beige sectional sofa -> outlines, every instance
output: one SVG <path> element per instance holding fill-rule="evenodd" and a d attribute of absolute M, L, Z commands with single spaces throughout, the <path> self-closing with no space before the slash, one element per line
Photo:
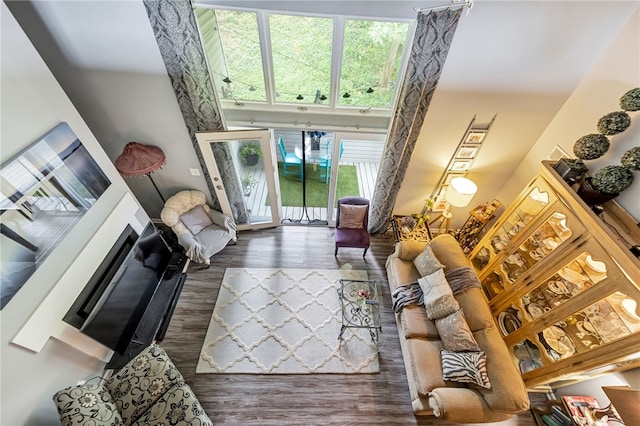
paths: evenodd
<path fill-rule="evenodd" d="M 453 295 L 463 312 L 470 329 L 478 345 L 486 355 L 486 372 L 491 385 L 490 390 L 477 385 L 444 380 L 441 359 L 442 342 L 434 321 L 428 319 L 424 305 L 411 304 L 400 309 L 396 316 L 403 357 L 408 378 L 412 406 L 415 415 L 432 415 L 451 422 L 471 423 L 503 421 L 529 408 L 529 401 L 526 389 L 496 326 L 480 288 L 472 287 Z M 394 253 L 389 256 L 385 264 L 392 294 L 398 286 L 418 281 L 420 275 L 413 261 L 425 248 L 425 243 L 410 241 L 401 241 L 396 244 Z M 428 243 L 434 255 L 444 266 L 444 272 L 470 265 L 458 243 L 451 235 L 445 234 L 436 237 Z"/>

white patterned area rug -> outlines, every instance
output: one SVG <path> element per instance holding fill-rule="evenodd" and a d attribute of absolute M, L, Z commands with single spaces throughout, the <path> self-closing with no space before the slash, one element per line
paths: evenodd
<path fill-rule="evenodd" d="M 352 374 L 357 373 L 379 373 L 379 364 L 376 345 L 372 342 L 368 330 L 346 329 L 341 342 L 337 339 L 341 326 L 341 315 L 337 289 L 341 278 L 367 279 L 366 271 L 347 270 L 226 268 L 221 286 L 196 369 L 196 373 L 299 374 L 328 373 Z"/>

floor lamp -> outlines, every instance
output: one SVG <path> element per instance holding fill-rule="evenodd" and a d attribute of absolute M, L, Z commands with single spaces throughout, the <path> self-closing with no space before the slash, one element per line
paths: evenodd
<path fill-rule="evenodd" d="M 163 151 L 158 147 L 150 145 L 146 145 L 135 142 L 129 142 L 124 148 L 123 152 L 115 161 L 115 166 L 122 176 L 127 177 L 137 177 L 146 176 L 148 177 L 164 203 L 166 201 L 151 176 L 152 173 L 162 167 L 166 161 L 166 157 Z"/>
<path fill-rule="evenodd" d="M 464 207 L 468 205 L 477 191 L 477 185 L 469 179 L 462 177 L 459 177 L 452 179 L 444 194 L 444 198 L 451 206 L 460 207 Z M 431 221 L 430 220 L 429 225 L 441 220 L 438 229 L 438 233 L 442 233 L 439 231 L 445 226 L 445 233 L 449 232 L 452 214 L 447 206 L 447 209 L 442 212 Z"/>

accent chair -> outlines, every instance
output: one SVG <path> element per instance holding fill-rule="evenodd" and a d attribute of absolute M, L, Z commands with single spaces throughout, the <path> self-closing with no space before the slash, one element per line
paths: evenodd
<path fill-rule="evenodd" d="M 332 158 L 328 158 L 320 161 L 318 165 L 319 169 L 319 180 L 324 180 L 328 184 L 331 169 L 332 165 Z M 339 154 L 339 158 L 338 163 L 341 158 L 344 151 L 344 142 L 341 141 L 340 146 Z"/>
<path fill-rule="evenodd" d="M 230 242 L 236 242 L 236 225 L 231 218 L 218 211 L 212 209 L 207 205 L 204 193 L 196 190 L 185 190 L 179 192 L 168 199 L 160 215 L 163 223 L 170 227 L 176 235 L 181 246 L 185 249 L 187 257 L 194 262 L 209 265 L 211 256 L 220 251 Z"/>
<path fill-rule="evenodd" d="M 278 142 L 278 146 L 283 162 L 283 176 L 298 176 L 303 181 L 303 172 L 302 159 L 296 156 L 295 153 L 287 153 L 282 137 L 280 135 Z M 292 167 L 296 171 L 290 171 Z"/>
<path fill-rule="evenodd" d="M 98 384 L 80 384 L 58 391 L 53 397 L 63 426 L 72 425 L 175 425 L 208 426 L 213 424 L 193 392 L 164 350 L 156 344 L 152 344 L 135 357 L 109 379 Z"/>
<path fill-rule="evenodd" d="M 336 215 L 335 242 L 335 251 L 334 255 L 337 256 L 339 248 L 344 247 L 364 249 L 363 257 L 365 257 L 367 251 L 370 246 L 370 237 L 368 231 L 369 200 L 363 197 L 351 196 L 338 199 L 338 207 Z"/>

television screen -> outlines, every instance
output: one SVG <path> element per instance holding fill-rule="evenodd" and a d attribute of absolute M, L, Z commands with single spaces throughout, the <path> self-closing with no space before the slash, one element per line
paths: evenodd
<path fill-rule="evenodd" d="M 146 228 L 113 277 L 87 319 L 80 329 L 83 333 L 113 350 L 122 354 L 134 336 L 137 327 L 164 274 L 171 257 L 171 251 L 158 230 L 150 223 Z"/>

